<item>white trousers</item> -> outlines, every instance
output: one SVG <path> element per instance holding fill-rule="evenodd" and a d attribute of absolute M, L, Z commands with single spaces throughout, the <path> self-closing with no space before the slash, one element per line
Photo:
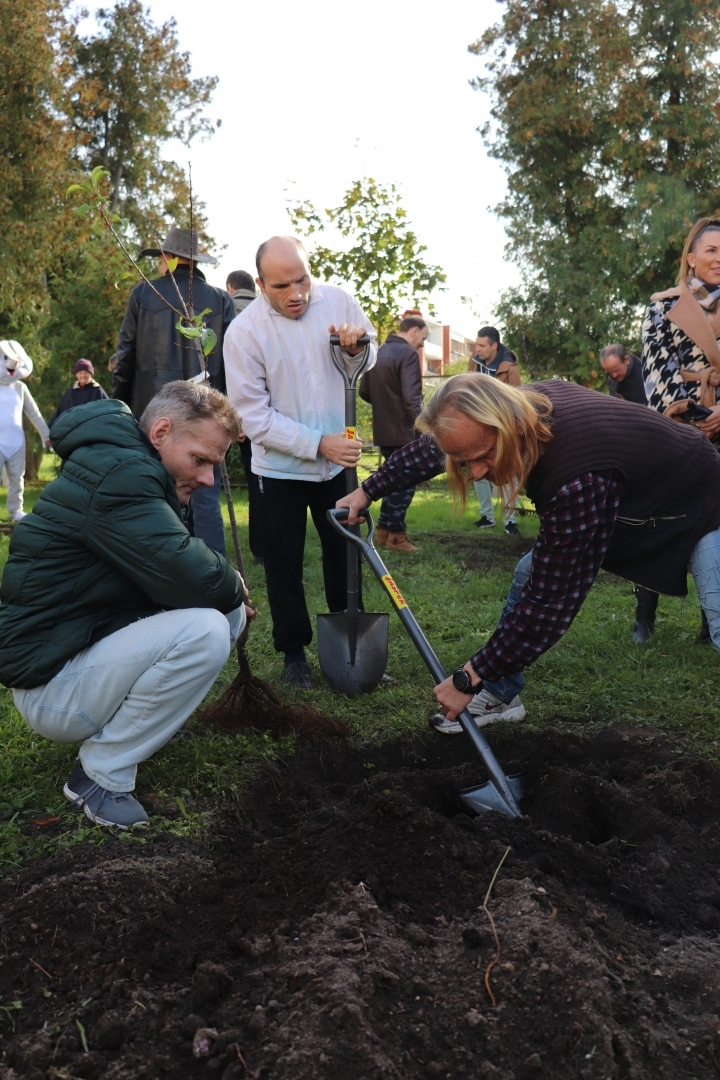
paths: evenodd
<path fill-rule="evenodd" d="M 11 517 L 23 511 L 24 491 L 25 456 L 25 446 L 24 441 L 22 446 L 7 458 L 0 450 L 0 476 L 4 468 L 7 478 L 8 491 L 7 498 L 7 507 L 8 513 Z"/>
<path fill-rule="evenodd" d="M 31 728 L 45 738 L 60 743 L 83 742 L 78 755 L 87 776 L 106 790 L 125 793 L 134 790 L 138 762 L 148 759 L 167 743 L 204 698 L 224 664 L 246 621 L 243 605 L 226 616 L 214 609 L 194 608 L 167 611 L 136 622 L 112 634 L 74 656 L 50 682 L 30 690 L 13 689 L 15 706 Z"/>

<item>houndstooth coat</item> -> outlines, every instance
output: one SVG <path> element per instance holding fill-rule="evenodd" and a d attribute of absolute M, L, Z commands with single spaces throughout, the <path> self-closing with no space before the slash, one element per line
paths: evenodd
<path fill-rule="evenodd" d="M 681 415 L 690 400 L 702 405 L 713 406 L 720 400 L 720 350 L 717 339 L 716 317 L 710 318 L 687 290 L 673 289 L 654 296 L 645 313 L 642 331 L 642 370 L 648 404 L 651 408 L 669 415 Z"/>

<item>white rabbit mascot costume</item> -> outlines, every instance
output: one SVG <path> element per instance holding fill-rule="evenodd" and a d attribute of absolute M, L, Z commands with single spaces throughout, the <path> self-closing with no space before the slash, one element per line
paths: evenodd
<path fill-rule="evenodd" d="M 0 470 L 6 469 L 8 483 L 7 510 L 12 520 L 19 521 L 24 517 L 23 504 L 25 461 L 25 439 L 22 422 L 23 412 L 39 433 L 45 445 L 49 445 L 49 430 L 30 392 L 22 381 L 32 373 L 33 362 L 20 344 L 13 340 L 2 340 L 0 344 Z"/>

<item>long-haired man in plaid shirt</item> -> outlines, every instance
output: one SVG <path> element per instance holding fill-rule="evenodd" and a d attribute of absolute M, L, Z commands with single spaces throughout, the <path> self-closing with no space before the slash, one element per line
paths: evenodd
<path fill-rule="evenodd" d="M 541 521 L 535 548 L 520 561 L 500 621 L 488 642 L 433 691 L 441 710 L 432 723 L 442 733 L 458 733 L 457 714 L 468 706 L 479 726 L 499 719 L 520 720 L 526 715 L 519 696 L 524 684 L 522 672 L 559 640 L 571 625 L 601 567 L 656 592 L 685 596 L 688 568 L 693 575 L 714 643 L 720 650 L 720 457 L 701 432 L 631 403 L 621 402 L 560 379 L 513 388 L 481 374 L 462 374 L 446 381 L 426 406 L 416 425 L 424 434 L 395 453 L 363 485 L 336 505 L 349 507 L 351 525 L 373 500 L 445 472 L 462 503 L 468 480 L 486 478 L 505 491 L 509 502 L 522 486 L 535 504 Z"/>

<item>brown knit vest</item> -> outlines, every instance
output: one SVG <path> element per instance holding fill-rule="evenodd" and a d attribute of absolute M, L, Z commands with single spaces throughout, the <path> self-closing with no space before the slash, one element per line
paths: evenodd
<path fill-rule="evenodd" d="M 563 485 L 583 473 L 616 471 L 624 478 L 618 518 L 603 568 L 656 591 L 685 596 L 687 565 L 693 547 L 704 534 L 720 526 L 720 457 L 708 439 L 693 427 L 667 418 L 650 409 L 559 380 L 530 384 L 526 388 L 546 395 L 553 404 L 553 438 L 527 480 L 526 491 L 542 516 L 543 507 Z"/>

